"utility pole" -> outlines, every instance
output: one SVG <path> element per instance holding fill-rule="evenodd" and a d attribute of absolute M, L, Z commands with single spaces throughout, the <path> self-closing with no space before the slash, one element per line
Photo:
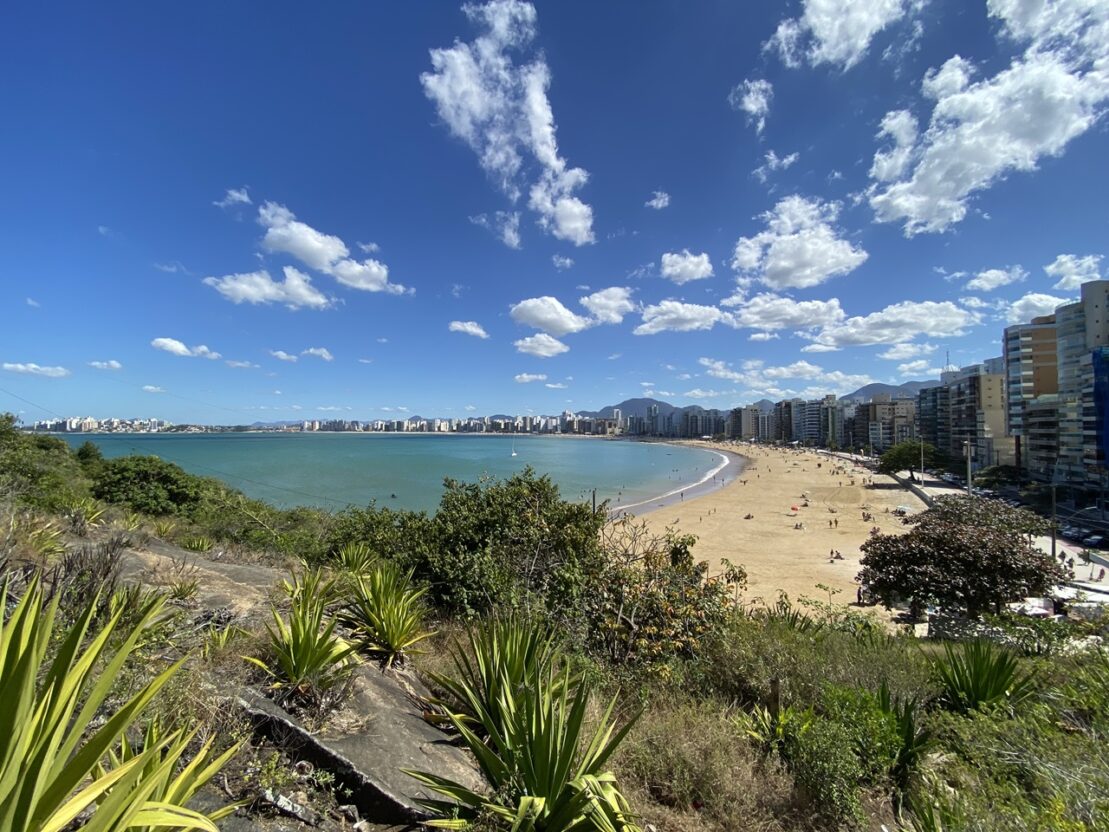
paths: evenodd
<path fill-rule="evenodd" d="M 972 470 L 971 447 L 971 443 L 968 439 L 965 443 L 966 449 L 966 478 L 967 492 L 968 496 L 972 496 Z"/>
<path fill-rule="evenodd" d="M 922 435 L 920 438 L 920 458 L 921 480 L 921 486 L 923 489 L 925 481 L 924 460 L 924 441 Z"/>
<path fill-rule="evenodd" d="M 1051 553 L 1053 560 L 1056 558 L 1056 544 L 1057 532 L 1056 511 L 1057 507 L 1056 498 L 1056 491 L 1057 487 L 1053 477 L 1051 485 L 1051 508 L 1052 512 L 1051 531 Z"/>

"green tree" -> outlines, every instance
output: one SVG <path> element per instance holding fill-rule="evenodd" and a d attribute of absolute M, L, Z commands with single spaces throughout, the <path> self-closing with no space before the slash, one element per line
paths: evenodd
<path fill-rule="evenodd" d="M 922 444 L 920 440 L 905 440 L 894 445 L 882 454 L 879 459 L 878 470 L 884 474 L 894 474 L 905 470 L 909 471 L 911 480 L 916 481 L 915 472 L 920 468 Z M 940 461 L 935 448 L 927 443 L 923 443 L 924 455 L 924 466 L 933 467 Z"/>
<path fill-rule="evenodd" d="M 85 441 L 74 453 L 75 457 L 87 475 L 95 476 L 105 460 L 99 447 L 91 441 Z"/>
<path fill-rule="evenodd" d="M 1067 578 L 1066 572 L 1052 558 L 1035 547 L 1030 538 L 1045 531 L 1045 521 L 1030 512 L 978 497 L 940 497 L 932 508 L 905 521 L 914 526 L 907 534 L 874 534 L 863 546 L 862 569 L 858 577 L 864 589 L 880 599 L 887 608 L 898 602 L 908 603 L 912 616 L 918 618 L 927 604 L 939 604 L 963 610 L 972 618 L 1028 596 L 1041 595 Z"/>
<path fill-rule="evenodd" d="M 22 503 L 49 511 L 58 512 L 78 498 L 87 495 L 87 481 L 64 440 L 50 436 L 25 434 L 18 430 L 16 417 L 10 414 L 0 414 L 0 491 L 14 496 Z"/>

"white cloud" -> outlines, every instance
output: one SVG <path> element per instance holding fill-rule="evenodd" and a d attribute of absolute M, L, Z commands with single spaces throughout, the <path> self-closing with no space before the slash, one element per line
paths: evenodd
<path fill-rule="evenodd" d="M 969 327 L 982 321 L 978 313 L 962 308 L 951 302 L 916 302 L 906 301 L 891 305 L 867 315 L 848 318 L 842 322 L 825 326 L 813 339 L 815 343 L 834 347 L 896 344 L 909 341 L 920 335 L 931 337 L 957 337 L 963 335 Z"/>
<path fill-rule="evenodd" d="M 245 186 L 237 189 L 227 189 L 223 198 L 212 203 L 216 206 L 224 209 L 238 205 L 250 205 L 252 202 L 247 189 Z"/>
<path fill-rule="evenodd" d="M 933 353 L 936 349 L 935 345 L 923 343 L 910 343 L 907 342 L 894 345 L 883 352 L 878 354 L 878 358 L 901 361 Z"/>
<path fill-rule="evenodd" d="M 712 277 L 714 273 L 710 259 L 707 253 L 694 255 L 688 249 L 684 249 L 680 252 L 668 252 L 663 254 L 661 258 L 661 275 L 679 285 L 692 281 Z"/>
<path fill-rule="evenodd" d="M 836 346 L 817 343 L 811 343 L 801 348 L 801 353 L 817 353 L 836 352 L 841 350 L 841 348 Z"/>
<path fill-rule="evenodd" d="M 901 222 L 907 236 L 928 232 L 943 232 L 966 217 L 970 198 L 1013 172 L 1034 172 L 1042 158 L 1061 155 L 1069 142 L 1094 126 L 1109 96 L 1109 4 L 1092 0 L 1057 0 L 1051 3 L 1022 0 L 988 0 L 990 16 L 1001 19 L 1009 38 L 1026 46 L 1024 53 L 994 75 L 974 82 L 972 65 L 958 54 L 923 79 L 923 94 L 935 101 L 928 128 L 912 148 L 912 163 L 898 181 L 873 185 L 869 192 L 870 203 L 879 222 Z"/>
<path fill-rule="evenodd" d="M 122 364 L 117 360 L 112 359 L 107 361 L 93 361 L 89 362 L 89 366 L 101 370 L 118 370 L 122 369 Z"/>
<path fill-rule="evenodd" d="M 425 93 L 452 134 L 464 141 L 478 155 L 481 166 L 514 203 L 518 200 L 525 185 L 524 154 L 530 155 L 541 169 L 537 180 L 530 186 L 529 207 L 539 214 L 539 225 L 556 237 L 581 245 L 593 242 L 592 208 L 573 194 L 588 181 L 588 174 L 582 169 L 568 167 L 557 146 L 554 118 L 547 93 L 551 75 L 542 53 L 536 54 L 528 64 L 517 64 L 511 54 L 529 49 L 536 35 L 537 15 L 533 4 L 519 0 L 494 0 L 483 5 L 465 4 L 462 11 L 483 30 L 470 44 L 456 40 L 452 47 L 430 50 L 432 70 L 419 76 Z"/>
<path fill-rule="evenodd" d="M 165 273 L 175 274 L 179 273 L 184 274 L 192 274 L 180 261 L 174 261 L 170 263 L 154 263 L 153 266 L 156 269 Z"/>
<path fill-rule="evenodd" d="M 918 134 L 918 124 L 916 118 L 907 110 L 890 111 L 883 117 L 877 138 L 889 138 L 894 144 L 889 150 L 881 150 L 875 153 L 869 176 L 879 182 L 886 182 L 898 179 L 904 174 L 912 159 L 913 150 Z"/>
<path fill-rule="evenodd" d="M 298 356 L 294 354 L 290 354 L 282 350 L 270 350 L 270 355 L 282 361 L 289 362 L 295 362 L 298 360 Z"/>
<path fill-rule="evenodd" d="M 552 263 L 557 270 L 562 271 L 571 268 L 574 264 L 574 260 L 569 257 L 557 254 L 553 254 L 552 257 Z"/>
<path fill-rule="evenodd" d="M 711 377 L 734 382 L 743 386 L 752 394 L 780 396 L 802 394 L 806 397 L 816 397 L 831 393 L 845 393 L 872 382 L 872 378 L 864 374 L 848 374 L 837 370 L 829 371 L 808 361 L 800 360 L 784 366 L 765 366 L 761 360 L 747 360 L 738 371 L 722 360 L 701 357 L 698 364 L 706 368 L 705 374 Z M 789 380 L 812 381 L 820 385 L 800 390 L 783 387 L 780 383 Z"/>
<path fill-rule="evenodd" d="M 258 221 L 266 230 L 261 245 L 270 252 L 284 252 L 296 258 L 311 268 L 331 276 L 347 287 L 366 291 L 399 294 L 409 291 L 404 286 L 388 282 L 388 266 L 371 257 L 361 261 L 352 259 L 348 248 L 339 237 L 323 233 L 301 221 L 285 206 L 272 202 L 266 202 L 258 210 Z"/>
<path fill-rule="evenodd" d="M 771 340 L 775 340 L 779 338 L 778 333 L 766 332 L 755 332 L 748 335 L 748 340 L 754 342 L 767 342 Z"/>
<path fill-rule="evenodd" d="M 476 406 L 472 405 L 465 405 L 464 410 L 468 412 L 473 412 L 477 410 Z"/>
<path fill-rule="evenodd" d="M 455 320 L 450 322 L 448 327 L 449 331 L 470 335 L 482 339 L 488 339 L 490 336 L 479 323 L 472 321 L 459 321 Z"/>
<path fill-rule="evenodd" d="M 908 376 L 938 376 L 943 370 L 937 367 L 930 367 L 930 362 L 926 359 L 920 359 L 898 365 L 898 371 L 903 377 Z"/>
<path fill-rule="evenodd" d="M 753 175 L 762 183 L 766 182 L 771 172 L 788 169 L 798 160 L 799 154 L 795 152 L 780 158 L 772 148 L 764 156 L 764 163 L 753 171 Z"/>
<path fill-rule="evenodd" d="M 735 307 L 732 313 L 735 326 L 768 331 L 787 329 L 812 329 L 828 326 L 841 321 L 846 317 L 838 299 L 802 301 L 772 293 L 761 293 L 747 300 L 737 295 L 724 300 L 722 305 Z"/>
<path fill-rule="evenodd" d="M 772 37 L 764 45 L 764 50 L 777 50 L 782 60 L 787 66 L 798 67 L 805 58 L 812 65 L 831 63 L 845 70 L 855 65 L 865 54 L 874 36 L 886 27 L 900 19 L 917 4 L 901 0 L 804 0 L 804 10 L 800 18 L 783 20 Z"/>
<path fill-rule="evenodd" d="M 546 383 L 544 386 L 550 389 L 567 389 L 568 385 L 564 383 L 558 382 L 560 383 Z"/>
<path fill-rule="evenodd" d="M 143 392 L 149 393 L 153 393 L 157 394 L 166 392 L 165 389 L 159 386 L 151 385 L 145 385 L 141 388 Z"/>
<path fill-rule="evenodd" d="M 1040 293 L 1027 293 L 1021 298 L 1010 304 L 1005 312 L 1007 321 L 1011 324 L 1028 322 L 1034 317 L 1052 314 L 1058 306 L 1072 302 L 1068 299 Z"/>
<path fill-rule="evenodd" d="M 286 266 L 283 270 L 285 280 L 280 282 L 273 280 L 267 270 L 216 277 L 212 276 L 204 278 L 203 283 L 213 287 L 223 296 L 234 303 L 266 304 L 280 303 L 295 311 L 300 308 L 325 309 L 332 305 L 332 300 L 313 286 L 308 275 L 291 266 Z"/>
<path fill-rule="evenodd" d="M 661 210 L 669 206 L 670 202 L 670 196 L 667 192 L 661 191 L 654 191 L 652 197 L 645 202 L 645 206 L 657 210 Z"/>
<path fill-rule="evenodd" d="M 161 337 L 153 339 L 150 343 L 153 348 L 183 357 L 199 357 L 216 360 L 222 357 L 220 353 L 212 351 L 205 345 L 200 345 L 190 348 L 182 342 L 172 338 Z"/>
<path fill-rule="evenodd" d="M 519 229 L 520 213 L 516 212 L 497 211 L 490 215 L 484 213 L 469 217 L 470 222 L 492 232 L 508 247 L 512 249 L 520 249 L 522 244 Z"/>
<path fill-rule="evenodd" d="M 564 343 L 545 333 L 540 333 L 515 341 L 514 345 L 518 352 L 544 358 L 549 358 L 569 351 L 569 347 Z"/>
<path fill-rule="evenodd" d="M 33 298 L 27 297 L 25 300 L 26 305 L 33 308 L 40 308 L 41 304 Z"/>
<path fill-rule="evenodd" d="M 370 365 L 368 364 L 373 364 L 373 359 L 369 358 L 357 358 L 358 363 L 363 364 Z"/>
<path fill-rule="evenodd" d="M 711 389 L 707 390 L 699 388 L 698 387 L 681 394 L 681 395 L 687 398 L 698 399 L 713 398 L 726 395 L 728 391 L 720 391 Z"/>
<path fill-rule="evenodd" d="M 607 360 L 617 360 L 622 357 L 622 353 L 611 353 L 607 358 Z"/>
<path fill-rule="evenodd" d="M 754 124 L 757 133 L 761 134 L 765 126 L 766 118 L 768 114 L 773 96 L 773 89 L 771 83 L 762 79 L 746 79 L 731 90 L 728 97 L 728 102 L 733 109 L 745 112 L 749 124 Z"/>
<path fill-rule="evenodd" d="M 1011 266 L 1006 269 L 989 269 L 980 272 L 965 285 L 966 290 L 987 292 L 1003 286 L 1009 285 L 1025 280 L 1028 273 L 1019 266 Z"/>
<path fill-rule="evenodd" d="M 375 242 L 363 243 L 358 241 L 357 245 L 362 252 L 370 254 L 377 253 L 380 249 L 380 245 Z"/>
<path fill-rule="evenodd" d="M 609 287 L 579 299 L 580 304 L 590 312 L 594 323 L 601 324 L 617 324 L 621 323 L 625 315 L 635 310 L 635 305 L 631 300 L 631 290 L 626 287 Z"/>
<path fill-rule="evenodd" d="M 547 381 L 547 375 L 541 374 L 522 373 L 515 375 L 514 380 L 518 383 L 530 383 L 543 381 Z"/>
<path fill-rule="evenodd" d="M 959 298 L 959 301 L 962 305 L 970 309 L 981 309 L 990 306 L 980 298 L 972 296 Z"/>
<path fill-rule="evenodd" d="M 560 336 L 581 331 L 590 326 L 590 320 L 571 311 L 551 295 L 523 300 L 510 308 L 510 317 L 518 323 L 537 329 L 555 336 Z"/>
<path fill-rule="evenodd" d="M 67 368 L 59 366 L 43 366 L 33 363 L 10 363 L 6 362 L 2 364 L 3 370 L 16 373 L 36 375 L 53 378 L 59 378 L 69 376 L 70 372 Z"/>
<path fill-rule="evenodd" d="M 1044 271 L 1049 277 L 1058 279 L 1053 288 L 1070 291 L 1077 290 L 1083 283 L 1100 279 L 1100 264 L 1103 255 L 1089 255 L 1080 257 L 1070 254 L 1059 254 L 1052 263 L 1044 267 Z"/>
<path fill-rule="evenodd" d="M 258 368 L 259 365 L 249 361 L 243 360 L 225 360 L 226 365 L 232 368 Z"/>
<path fill-rule="evenodd" d="M 774 289 L 812 287 L 820 284 L 832 277 L 849 273 L 868 259 L 867 252 L 840 238 L 833 224 L 840 210 L 840 204 L 793 195 L 780 200 L 773 210 L 760 215 L 767 225 L 767 229 L 752 237 L 742 237 L 737 241 L 732 262 L 733 269 L 745 276 L 757 279 Z"/>
<path fill-rule="evenodd" d="M 633 330 L 634 335 L 651 335 L 668 331 L 680 332 L 711 329 L 716 323 L 729 320 L 729 316 L 716 307 L 685 303 L 673 300 L 664 300 L 658 304 L 645 307 L 642 312 L 642 323 Z"/>
<path fill-rule="evenodd" d="M 318 357 L 327 362 L 333 361 L 334 357 L 328 349 L 324 347 L 313 347 L 302 350 L 301 355 Z"/>

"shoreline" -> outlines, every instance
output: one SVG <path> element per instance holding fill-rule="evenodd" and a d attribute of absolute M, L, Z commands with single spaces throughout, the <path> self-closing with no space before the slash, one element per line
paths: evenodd
<path fill-rule="evenodd" d="M 611 516 L 616 517 L 630 513 L 634 516 L 643 516 L 677 504 L 684 504 L 687 498 L 691 501 L 726 488 L 734 483 L 749 462 L 748 458 L 735 452 L 712 446 L 708 447 L 700 445 L 670 442 L 657 443 L 678 447 L 698 448 L 714 454 L 722 460 L 719 465 L 709 471 L 697 482 L 691 485 L 676 488 L 657 496 L 626 505 L 610 505 L 609 512 Z"/>

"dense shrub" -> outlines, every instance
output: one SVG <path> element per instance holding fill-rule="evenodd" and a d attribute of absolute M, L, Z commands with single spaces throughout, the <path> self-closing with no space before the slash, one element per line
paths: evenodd
<path fill-rule="evenodd" d="M 855 752 L 855 742 L 847 728 L 837 722 L 817 717 L 803 734 L 786 738 L 785 755 L 798 789 L 808 800 L 815 811 L 833 822 L 856 826 L 863 818 L 859 795 L 859 784 L 863 776 L 863 771 Z"/>
<path fill-rule="evenodd" d="M 64 441 L 50 436 L 21 434 L 16 428 L 12 414 L 0 414 L 0 493 L 10 493 L 23 504 L 51 512 L 59 512 L 87 493 L 87 481 Z"/>
<path fill-rule="evenodd" d="M 193 514 L 200 505 L 205 489 L 211 487 L 211 482 L 187 473 L 178 466 L 154 456 L 127 456 L 106 461 L 93 480 L 93 494 L 98 498 L 114 504 L 124 505 L 135 511 L 157 516 Z"/>
<path fill-rule="evenodd" d="M 862 772 L 862 782 L 873 785 L 878 784 L 885 780 L 897 756 L 900 745 L 897 719 L 893 714 L 881 708 L 877 696 L 867 691 L 849 687 L 831 685 L 825 688 L 822 700 L 821 709 L 826 718 L 841 725 L 852 739 Z"/>

